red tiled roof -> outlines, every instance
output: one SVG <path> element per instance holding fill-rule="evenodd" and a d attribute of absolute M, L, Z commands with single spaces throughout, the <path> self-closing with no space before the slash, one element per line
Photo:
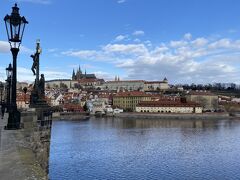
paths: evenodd
<path fill-rule="evenodd" d="M 17 101 L 29 101 L 30 99 L 30 95 L 28 94 L 24 95 L 26 94 L 21 94 L 20 96 L 18 93 L 16 100 Z"/>

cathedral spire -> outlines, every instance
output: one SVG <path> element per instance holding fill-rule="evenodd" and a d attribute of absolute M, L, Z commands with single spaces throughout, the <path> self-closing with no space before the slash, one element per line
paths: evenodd
<path fill-rule="evenodd" d="M 79 68 L 78 71 L 81 75 L 82 73 L 81 68 L 79 64 Z"/>
<path fill-rule="evenodd" d="M 74 70 L 73 68 L 72 76 L 72 80 L 75 80 L 76 76 L 75 78 L 76 75 Z"/>
<path fill-rule="evenodd" d="M 75 78 L 76 76 L 76 80 L 80 80 L 82 77 L 82 72 L 80 66 L 80 64 L 78 69 L 77 70 Z"/>

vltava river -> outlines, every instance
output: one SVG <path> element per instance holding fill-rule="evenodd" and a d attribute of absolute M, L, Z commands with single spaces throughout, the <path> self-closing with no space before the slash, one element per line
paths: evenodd
<path fill-rule="evenodd" d="M 127 180 L 134 179 L 139 180 L 144 179 L 221 179 L 240 179 L 240 120 L 199 121 L 165 120 L 146 120 L 101 119 L 92 118 L 85 121 L 54 121 L 52 129 L 51 149 L 50 156 L 50 179 L 55 180 L 74 179 L 72 180 L 115 179 L 122 179 Z"/>

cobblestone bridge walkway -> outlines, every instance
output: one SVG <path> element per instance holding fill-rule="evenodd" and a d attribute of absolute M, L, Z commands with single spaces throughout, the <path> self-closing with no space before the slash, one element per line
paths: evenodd
<path fill-rule="evenodd" d="M 33 153 L 24 139 L 24 129 L 18 130 L 4 130 L 4 127 L 7 123 L 7 113 L 4 119 L 0 119 L 0 179 L 3 180 L 11 180 L 15 179 L 22 180 L 32 180 L 36 179 L 37 180 L 46 179 L 46 175 L 36 161 Z"/>

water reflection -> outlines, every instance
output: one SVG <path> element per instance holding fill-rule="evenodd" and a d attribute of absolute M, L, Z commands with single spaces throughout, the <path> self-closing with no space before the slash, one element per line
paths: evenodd
<path fill-rule="evenodd" d="M 93 121 L 96 125 L 103 126 L 110 126 L 119 129 L 132 129 L 136 128 L 140 129 L 153 128 L 184 128 L 182 129 L 191 128 L 212 129 L 227 128 L 227 127 L 231 128 L 237 125 L 238 126 L 240 121 L 236 120 L 176 120 L 150 119 L 130 119 L 110 118 L 92 118 L 91 121 Z"/>
<path fill-rule="evenodd" d="M 239 169 L 240 155 L 240 121 L 228 120 L 155 120 L 152 119 L 141 120 L 110 118 L 92 118 L 85 121 L 55 121 L 53 124 L 51 145 L 50 168 L 50 178 L 53 179 L 148 179 L 223 179 L 237 179 L 240 175 Z"/>

